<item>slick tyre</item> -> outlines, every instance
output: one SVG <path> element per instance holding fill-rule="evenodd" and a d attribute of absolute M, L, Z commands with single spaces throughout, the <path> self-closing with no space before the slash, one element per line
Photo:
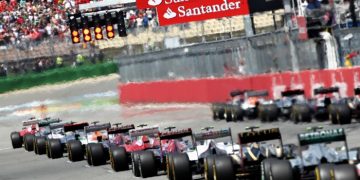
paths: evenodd
<path fill-rule="evenodd" d="M 167 176 L 169 180 L 174 180 L 173 175 L 173 155 L 174 154 L 170 153 L 166 155 L 166 170 Z"/>
<path fill-rule="evenodd" d="M 125 148 L 123 147 L 112 147 L 110 150 L 110 160 L 112 169 L 116 172 L 120 171 L 124 171 L 129 169 L 129 165 L 127 153 Z"/>
<path fill-rule="evenodd" d="M 131 154 L 132 164 L 132 172 L 135 177 L 139 177 L 141 176 L 139 166 L 139 153 L 141 152 L 134 152 Z"/>
<path fill-rule="evenodd" d="M 91 161 L 93 166 L 98 166 L 106 164 L 106 159 L 105 150 L 102 144 L 100 143 L 95 143 L 91 145 L 89 149 L 90 157 Z"/>
<path fill-rule="evenodd" d="M 34 142 L 34 148 L 35 154 L 41 155 L 46 154 L 46 138 L 44 137 L 35 137 Z"/>
<path fill-rule="evenodd" d="M 332 164 L 322 164 L 318 165 L 315 169 L 315 176 L 317 180 L 326 180 L 333 179 L 333 177 L 334 171 L 333 173 L 334 165 Z"/>
<path fill-rule="evenodd" d="M 204 172 L 205 180 L 214 180 L 214 170 L 213 168 L 214 164 L 215 156 L 209 156 L 204 159 Z"/>
<path fill-rule="evenodd" d="M 55 159 L 62 158 L 63 156 L 63 148 L 60 140 L 58 139 L 49 139 L 48 142 L 48 148 L 47 146 L 50 156 L 50 158 Z"/>
<path fill-rule="evenodd" d="M 221 180 L 235 180 L 236 178 L 234 169 L 231 157 L 227 156 L 217 156 L 215 157 L 214 166 L 214 179 Z"/>
<path fill-rule="evenodd" d="M 67 142 L 67 148 L 68 158 L 71 162 L 75 162 L 84 160 L 84 151 L 81 142 L 77 140 L 71 140 Z"/>
<path fill-rule="evenodd" d="M 153 152 L 151 151 L 144 151 L 140 153 L 139 154 L 139 167 L 140 173 L 142 178 L 152 177 L 157 175 L 157 169 L 155 156 Z"/>
<path fill-rule="evenodd" d="M 173 179 L 176 180 L 191 180 L 192 178 L 192 173 L 191 171 L 189 158 L 187 154 L 179 153 L 173 155 Z"/>
<path fill-rule="evenodd" d="M 26 134 L 24 137 L 24 146 L 25 150 L 29 152 L 34 150 L 34 148 L 33 144 L 35 136 L 30 134 Z"/>
<path fill-rule="evenodd" d="M 10 135 L 11 140 L 13 149 L 21 148 L 22 146 L 22 139 L 19 132 L 12 132 Z"/>
<path fill-rule="evenodd" d="M 293 170 L 291 165 L 289 161 L 285 160 L 274 160 L 276 161 L 272 161 L 270 167 L 270 173 L 271 171 L 270 179 L 283 180 L 292 180 L 294 179 Z"/>
<path fill-rule="evenodd" d="M 346 164 L 342 164 L 340 165 L 336 165 L 334 168 L 335 179 L 338 180 L 358 180 L 357 170 L 355 166 L 354 165 Z"/>

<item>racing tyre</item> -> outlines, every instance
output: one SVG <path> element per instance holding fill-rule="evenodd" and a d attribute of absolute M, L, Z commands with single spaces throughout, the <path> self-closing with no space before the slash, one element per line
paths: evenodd
<path fill-rule="evenodd" d="M 110 159 L 111 165 L 113 170 L 117 172 L 120 171 L 128 170 L 129 168 L 128 155 L 127 157 L 126 149 L 123 147 L 112 147 L 110 150 Z"/>
<path fill-rule="evenodd" d="M 291 119 L 294 123 L 305 122 L 311 122 L 311 112 L 310 107 L 304 104 L 294 104 L 291 111 Z"/>
<path fill-rule="evenodd" d="M 204 159 L 204 172 L 205 180 L 214 180 L 214 172 L 213 168 L 215 157 L 216 156 L 209 156 Z"/>
<path fill-rule="evenodd" d="M 86 157 L 88 165 L 91 166 L 93 165 L 91 157 L 91 150 L 90 150 L 92 146 L 94 143 L 90 143 L 86 145 Z"/>
<path fill-rule="evenodd" d="M 265 159 L 261 162 L 262 166 L 262 179 L 266 180 L 270 180 L 271 170 L 271 164 L 272 162 L 277 160 L 278 159 L 270 158 L 269 159 Z"/>
<path fill-rule="evenodd" d="M 35 154 L 41 155 L 46 154 L 46 138 L 44 137 L 35 137 L 34 142 L 34 148 Z"/>
<path fill-rule="evenodd" d="M 80 161 L 84 159 L 84 153 L 82 145 L 80 141 L 76 140 L 71 140 L 67 143 L 67 147 L 68 159 L 72 162 Z"/>
<path fill-rule="evenodd" d="M 231 115 L 232 115 L 233 122 L 234 121 L 242 121 L 243 119 L 243 114 L 242 110 L 240 106 L 236 105 L 237 106 L 233 106 Z"/>
<path fill-rule="evenodd" d="M 322 164 L 318 166 L 315 169 L 315 176 L 317 180 L 327 180 L 334 179 L 333 177 L 333 173 L 334 165 L 332 164 Z"/>
<path fill-rule="evenodd" d="M 34 150 L 33 143 L 35 136 L 30 134 L 26 134 L 24 137 L 24 146 L 25 150 L 27 150 L 29 152 Z"/>
<path fill-rule="evenodd" d="M 180 153 L 176 153 L 178 154 L 173 154 L 173 179 L 176 180 L 191 180 L 192 178 L 192 173 L 191 171 L 189 158 L 186 154 Z"/>
<path fill-rule="evenodd" d="M 167 176 L 169 180 L 174 180 L 173 175 L 173 156 L 172 158 L 173 154 L 171 153 L 170 153 L 166 155 L 166 170 Z"/>
<path fill-rule="evenodd" d="M 358 180 L 358 177 L 356 167 L 354 165 L 346 164 L 341 164 L 343 165 L 338 165 L 334 167 L 334 171 L 335 179 L 338 180 Z"/>
<path fill-rule="evenodd" d="M 48 153 L 50 154 L 50 158 L 55 159 L 63 157 L 63 148 L 60 140 L 58 139 L 49 139 L 48 141 L 48 145 L 47 150 L 48 148 Z"/>
<path fill-rule="evenodd" d="M 338 111 L 340 116 L 339 120 L 339 124 L 350 124 L 352 119 L 351 109 L 347 106 L 349 105 L 342 104 L 344 105 L 339 105 L 338 107 Z"/>
<path fill-rule="evenodd" d="M 12 144 L 12 146 L 14 149 L 19 148 L 23 147 L 22 146 L 22 139 L 19 132 L 12 132 L 10 135 L 11 140 Z"/>
<path fill-rule="evenodd" d="M 214 162 L 214 168 L 213 172 L 214 176 L 214 179 L 221 180 L 235 180 L 236 178 L 234 169 L 231 157 L 227 156 L 216 156 Z"/>
<path fill-rule="evenodd" d="M 132 164 L 132 171 L 134 176 L 136 177 L 140 177 L 141 173 L 140 175 L 139 162 L 139 152 L 134 152 L 131 154 Z"/>
<path fill-rule="evenodd" d="M 139 167 L 140 173 L 142 178 L 152 177 L 157 175 L 157 169 L 155 156 L 153 152 L 151 151 L 144 151 L 139 154 Z"/>
<path fill-rule="evenodd" d="M 229 122 L 233 120 L 232 117 L 232 107 L 233 109 L 232 105 L 227 105 L 226 104 L 225 109 L 224 117 L 227 122 Z"/>
<path fill-rule="evenodd" d="M 95 143 L 91 145 L 89 149 L 89 156 L 91 160 L 93 166 L 98 166 L 106 164 L 106 158 L 104 148 L 102 144 L 100 143 Z"/>
<path fill-rule="evenodd" d="M 270 170 L 271 174 L 269 177 L 268 175 L 269 179 L 277 180 L 292 180 L 294 179 L 293 170 L 291 165 L 289 161 L 285 160 L 275 160 L 270 162 Z"/>

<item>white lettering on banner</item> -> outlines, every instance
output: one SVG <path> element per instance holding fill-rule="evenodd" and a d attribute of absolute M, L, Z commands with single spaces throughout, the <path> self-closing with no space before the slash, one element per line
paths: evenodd
<path fill-rule="evenodd" d="M 165 0 L 165 4 L 170 5 L 168 4 L 173 4 L 177 3 L 186 2 L 190 0 Z"/>
<path fill-rule="evenodd" d="M 242 8 L 240 6 L 241 1 L 234 2 L 236 3 L 232 2 L 228 3 L 227 0 L 224 0 L 222 4 L 217 4 L 209 6 L 203 6 L 186 9 L 185 6 L 180 6 L 178 7 L 179 17 L 194 16 L 196 16 L 206 14 L 213 13 L 221 11 L 226 11 L 230 9 L 231 10 L 238 9 Z"/>

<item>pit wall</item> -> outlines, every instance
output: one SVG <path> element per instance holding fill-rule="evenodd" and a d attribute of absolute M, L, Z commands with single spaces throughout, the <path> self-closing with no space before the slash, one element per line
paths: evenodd
<path fill-rule="evenodd" d="M 321 86 L 327 87 L 332 86 L 336 86 L 340 87 L 340 93 L 342 97 L 350 97 L 354 95 L 354 87 L 360 86 L 359 76 L 360 72 L 360 67 L 354 68 L 347 68 L 332 70 L 322 70 L 302 71 L 298 73 L 289 72 L 239 77 L 210 78 L 190 79 L 186 80 L 158 81 L 138 83 L 120 83 L 118 87 L 120 102 L 123 103 L 200 103 L 223 102 L 229 98 L 229 92 L 235 89 L 268 90 L 270 94 L 270 98 L 278 98 L 281 92 L 287 88 L 296 89 L 300 88 L 305 90 L 307 97 L 313 97 L 312 90 Z"/>

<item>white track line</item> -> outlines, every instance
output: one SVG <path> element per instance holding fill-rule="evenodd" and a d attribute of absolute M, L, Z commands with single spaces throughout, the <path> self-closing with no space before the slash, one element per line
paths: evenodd
<path fill-rule="evenodd" d="M 9 148 L 4 148 L 0 149 L 0 151 L 2 151 L 12 149 L 11 147 L 7 147 Z"/>

